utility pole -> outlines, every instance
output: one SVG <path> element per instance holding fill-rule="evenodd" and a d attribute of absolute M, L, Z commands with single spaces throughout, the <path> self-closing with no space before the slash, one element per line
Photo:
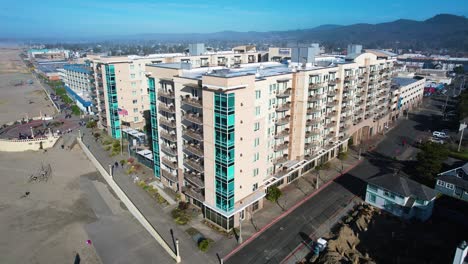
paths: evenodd
<path fill-rule="evenodd" d="M 240 213 L 239 214 L 239 233 L 238 244 L 242 244 L 243 243 L 242 232 L 242 221 Z"/>
<path fill-rule="evenodd" d="M 31 137 L 34 138 L 34 134 L 33 129 L 34 128 L 30 127 L 31 133 Z"/>
<path fill-rule="evenodd" d="M 176 239 L 176 263 L 180 263 L 181 262 L 181 258 L 179 250 L 179 241 L 180 240 Z"/>
<path fill-rule="evenodd" d="M 461 146 L 463 138 L 464 131 L 467 126 L 466 123 L 462 123 L 461 125 L 460 123 L 460 128 L 458 129 L 462 131 L 461 132 L 459 143 L 457 152 L 458 151 L 459 153 L 461 149 Z"/>
<path fill-rule="evenodd" d="M 361 160 L 361 152 L 362 150 L 360 146 L 358 156 L 358 160 Z"/>

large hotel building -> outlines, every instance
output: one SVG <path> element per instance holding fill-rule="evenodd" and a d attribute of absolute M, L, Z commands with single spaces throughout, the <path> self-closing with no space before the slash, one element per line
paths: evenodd
<path fill-rule="evenodd" d="M 259 57 L 255 54 L 255 62 L 248 60 L 225 67 L 219 65 L 204 67 L 179 61 L 168 63 L 153 63 L 145 65 L 145 73 L 141 77 L 141 88 L 148 84 L 154 167 L 154 174 L 166 185 L 183 194 L 192 203 L 202 208 L 206 219 L 228 230 L 238 225 L 240 219 L 248 218 L 254 212 L 262 207 L 267 188 L 273 186 L 281 187 L 290 183 L 316 166 L 336 157 L 339 152 L 346 151 L 351 137 L 355 144 L 385 129 L 392 112 L 391 80 L 393 69 L 393 59 L 382 58 L 370 53 L 362 53 L 328 61 L 318 59 L 292 62 L 287 65 L 276 62 L 256 62 Z M 104 93 L 107 98 L 114 98 L 109 92 L 119 91 L 119 84 L 104 84 Z M 112 74 L 119 69 L 117 64 L 105 64 L 106 71 Z M 130 63 L 126 63 L 125 74 L 131 74 Z"/>

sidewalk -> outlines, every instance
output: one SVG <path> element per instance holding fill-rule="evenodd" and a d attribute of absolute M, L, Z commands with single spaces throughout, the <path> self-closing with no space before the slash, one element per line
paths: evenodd
<path fill-rule="evenodd" d="M 151 199 L 145 191 L 135 184 L 122 168 L 114 170 L 113 179 L 142 213 L 145 217 L 158 232 L 165 241 L 175 250 L 175 239 L 179 240 L 180 253 L 183 263 L 218 263 L 218 260 L 213 256 L 200 252 L 190 236 L 184 231 L 185 227 L 178 226 L 164 208 Z M 118 155 L 114 157 L 110 157 L 107 151 L 104 150 L 100 144 L 95 142 L 90 129 L 82 127 L 81 129 L 84 134 L 83 141 L 103 167 L 107 168 L 116 161 L 127 158 L 126 153 L 122 156 Z"/>

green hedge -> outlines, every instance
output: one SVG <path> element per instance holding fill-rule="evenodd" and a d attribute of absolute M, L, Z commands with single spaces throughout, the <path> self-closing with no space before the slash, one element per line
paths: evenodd
<path fill-rule="evenodd" d="M 449 154 L 450 157 L 461 160 L 468 161 L 468 152 L 461 152 L 451 151 Z"/>

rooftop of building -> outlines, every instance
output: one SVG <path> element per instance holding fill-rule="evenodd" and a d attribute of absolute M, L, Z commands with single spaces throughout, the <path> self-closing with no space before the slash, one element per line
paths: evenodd
<path fill-rule="evenodd" d="M 396 85 L 397 87 L 395 88 L 398 88 L 402 86 L 406 86 L 416 82 L 420 81 L 420 79 L 411 78 L 401 77 L 393 77 L 392 80 L 392 84 Z"/>
<path fill-rule="evenodd" d="M 374 177 L 368 180 L 368 183 L 382 188 L 405 197 L 414 197 L 420 200 L 430 201 L 436 197 L 437 191 L 410 179 L 402 175 L 389 173 L 381 176 Z"/>
<path fill-rule="evenodd" d="M 183 70 L 179 77 L 193 79 L 201 80 L 203 75 L 224 78 L 232 78 L 244 76 L 254 75 L 257 80 L 261 80 L 267 77 L 289 74 L 295 71 L 300 71 L 320 69 L 326 68 L 328 67 L 316 66 L 309 64 L 304 66 L 292 67 L 296 65 L 289 65 L 276 62 L 263 62 L 259 63 L 240 64 L 229 68 L 220 66 L 216 67 L 188 69 L 182 68 L 176 68 Z M 185 67 L 184 63 L 180 64 L 159 64 L 153 65 L 159 67 L 181 67 L 179 66 Z"/>
<path fill-rule="evenodd" d="M 396 57 L 397 55 L 397 54 L 386 50 L 376 49 L 365 49 L 365 52 L 373 53 L 379 57 Z"/>
<path fill-rule="evenodd" d="M 76 72 L 87 74 L 91 74 L 91 71 L 87 68 L 85 64 L 65 64 L 63 67 L 64 70 Z"/>
<path fill-rule="evenodd" d="M 455 185 L 463 188 L 468 191 L 468 163 L 467 163 L 462 166 L 442 173 L 441 172 L 437 178 L 439 180 L 440 180 L 451 183 Z"/>
<path fill-rule="evenodd" d="M 58 72 L 58 69 L 62 68 L 69 62 L 63 61 L 49 61 L 45 63 L 40 63 L 36 64 L 36 68 L 41 71 L 41 72 L 46 73 Z"/>

